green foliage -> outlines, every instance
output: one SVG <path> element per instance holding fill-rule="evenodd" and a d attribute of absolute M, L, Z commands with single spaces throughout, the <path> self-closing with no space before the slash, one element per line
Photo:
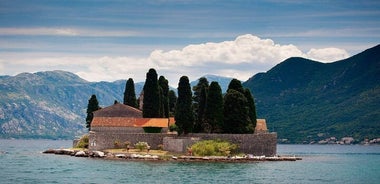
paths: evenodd
<path fill-rule="evenodd" d="M 146 118 L 156 118 L 161 117 L 160 112 L 160 100 L 159 87 L 157 79 L 157 74 L 155 70 L 156 69 L 150 69 L 146 75 L 146 80 L 144 86 L 143 112 L 143 117 Z"/>
<path fill-rule="evenodd" d="M 138 149 L 140 150 L 138 151 L 142 151 L 147 149 L 150 148 L 150 147 L 147 142 L 139 142 L 135 144 L 135 148 Z"/>
<path fill-rule="evenodd" d="M 168 118 L 169 116 L 169 86 L 168 81 L 164 76 L 160 76 L 158 81 L 159 85 L 160 86 L 162 90 L 161 103 L 162 110 L 161 110 L 163 114 L 163 117 Z"/>
<path fill-rule="evenodd" d="M 254 132 L 256 125 L 257 120 L 256 113 L 256 109 L 254 99 L 249 89 L 244 89 L 244 96 L 246 97 L 247 101 L 248 111 L 248 115 L 251 121 L 251 124 L 247 125 L 250 127 L 248 129 Z"/>
<path fill-rule="evenodd" d="M 89 130 L 90 132 L 91 128 L 91 123 L 93 119 L 93 112 L 100 109 L 98 101 L 95 94 L 93 94 L 89 100 L 88 103 L 87 109 L 86 113 L 87 111 L 86 124 L 86 128 L 90 129 Z"/>
<path fill-rule="evenodd" d="M 227 93 L 224 98 L 224 123 L 222 128 L 224 133 L 234 133 L 238 134 L 247 133 L 252 133 L 252 130 L 249 130 L 251 122 L 249 115 L 249 109 L 247 105 L 247 100 L 245 96 L 241 93 L 233 89 L 229 89 Z"/>
<path fill-rule="evenodd" d="M 124 99 L 123 104 L 128 105 L 132 107 L 133 107 L 137 108 L 138 106 L 136 98 L 134 82 L 132 78 L 129 78 L 126 83 L 124 95 Z"/>
<path fill-rule="evenodd" d="M 237 150 L 238 146 L 227 141 L 217 140 L 202 140 L 204 141 L 200 141 L 191 146 L 191 149 L 194 155 L 197 156 L 228 156 L 232 153 L 233 153 Z"/>
<path fill-rule="evenodd" d="M 162 128 L 160 127 L 143 127 L 145 133 L 161 133 L 162 132 Z"/>
<path fill-rule="evenodd" d="M 174 131 L 178 131 L 178 128 L 176 124 L 173 124 L 169 126 L 169 129 L 172 133 Z"/>
<path fill-rule="evenodd" d="M 184 133 L 185 134 L 192 132 L 193 124 L 194 120 L 194 116 L 192 108 L 192 94 L 188 77 L 183 75 L 180 79 L 178 86 L 178 97 L 176 106 L 175 117 L 176 123 L 178 127 L 178 133 L 180 134 Z"/>
<path fill-rule="evenodd" d="M 234 79 L 233 78 L 229 84 L 227 92 L 230 88 L 231 89 L 235 90 L 241 93 L 244 93 L 244 89 L 242 85 L 240 80 Z"/>
<path fill-rule="evenodd" d="M 207 97 L 207 93 L 209 85 L 209 84 L 206 78 L 205 77 L 201 77 L 203 78 L 200 78 L 197 85 L 193 87 L 194 95 L 193 99 L 194 101 L 193 108 L 196 116 L 195 117 L 195 122 L 193 132 L 197 133 L 199 132 L 203 132 L 202 126 L 204 123 L 204 116 L 206 103 Z"/>
<path fill-rule="evenodd" d="M 88 148 L 89 144 L 89 138 L 87 134 L 85 135 L 83 135 L 80 139 L 75 147 L 76 148 Z"/>
<path fill-rule="evenodd" d="M 224 119 L 223 110 L 223 97 L 222 93 L 221 88 L 218 83 L 219 82 L 211 82 L 208 93 L 206 102 L 204 120 L 202 126 L 203 132 L 212 133 L 221 133 L 224 122 L 223 119 Z"/>
<path fill-rule="evenodd" d="M 168 94 L 169 108 L 169 114 L 170 116 L 174 116 L 175 112 L 175 106 L 177 101 L 177 97 L 175 92 L 176 91 L 170 90 Z"/>

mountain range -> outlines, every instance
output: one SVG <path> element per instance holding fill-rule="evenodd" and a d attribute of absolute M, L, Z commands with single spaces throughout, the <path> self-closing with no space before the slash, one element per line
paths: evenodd
<path fill-rule="evenodd" d="M 259 73 L 255 75 L 247 81 L 242 84 L 246 87 L 249 88 L 255 97 L 258 116 L 267 119 L 269 129 L 277 132 L 279 138 L 286 142 L 294 143 L 311 142 L 330 137 L 335 137 L 339 138 L 349 136 L 359 140 L 366 138 L 371 138 L 380 137 L 380 44 L 363 52 L 349 58 L 331 63 L 322 63 L 302 58 L 290 58 L 282 62 L 265 73 Z"/>
<path fill-rule="evenodd" d="M 299 143 L 322 139 L 332 136 L 340 137 L 351 136 L 357 139 L 380 137 L 380 76 L 380 46 L 376 46 L 361 53 L 347 59 L 330 63 L 323 63 L 302 58 L 290 58 L 280 63 L 265 73 L 258 73 L 242 84 L 251 90 L 255 98 L 258 117 L 267 119 L 268 128 L 272 131 L 277 131 L 279 139 L 289 143 Z M 33 138 L 70 139 L 87 131 L 84 127 L 87 104 L 91 95 L 96 94 L 101 107 L 113 104 L 115 100 L 122 101 L 126 80 L 120 80 L 112 82 L 89 82 L 72 73 L 63 71 L 49 71 L 33 73 L 22 73 L 15 76 L 0 76 L 0 138 Z M 224 94 L 227 88 L 231 78 L 212 75 L 205 75 L 209 82 L 218 80 Z M 135 83 L 136 95 L 140 94 L 144 84 L 143 82 Z M 191 86 L 197 85 L 197 81 L 192 81 Z"/>

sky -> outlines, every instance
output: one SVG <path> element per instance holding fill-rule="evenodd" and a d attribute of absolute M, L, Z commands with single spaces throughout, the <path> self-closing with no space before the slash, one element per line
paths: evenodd
<path fill-rule="evenodd" d="M 23 72 L 31 72 L 61 70 L 72 72 L 89 81 L 112 81 L 131 78 L 136 82 L 144 82 L 149 68 L 155 68 L 158 74 L 166 77 L 169 81 L 170 85 L 176 87 L 181 76 L 188 76 L 191 82 L 207 74 L 231 77 L 244 81 L 259 72 L 266 72 L 279 63 L 290 57 L 303 57 L 322 62 L 331 62 L 344 59 L 380 43 L 380 1 L 370 0 L 355 1 L 337 0 L 175 0 L 64 0 L 0 0 L 0 75 L 16 75 Z"/>

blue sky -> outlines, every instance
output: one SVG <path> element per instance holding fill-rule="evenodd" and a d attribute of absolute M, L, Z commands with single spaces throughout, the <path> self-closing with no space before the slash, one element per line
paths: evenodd
<path fill-rule="evenodd" d="M 188 75 L 191 81 L 206 74 L 213 74 L 234 77 L 244 81 L 258 72 L 265 72 L 288 57 L 299 56 L 325 62 L 330 62 L 346 58 L 378 44 L 380 39 L 380 1 L 350 1 L 338 0 L 334 1 L 266 0 L 251 1 L 247 0 L 208 0 L 191 1 L 185 0 L 129 1 L 73 0 L 69 1 L 51 0 L 14 0 L 10 1 L 0 0 L 0 75 L 15 75 L 22 72 L 31 72 L 51 70 L 68 70 L 90 81 L 111 80 L 134 78 L 135 82 L 144 81 L 146 72 L 151 68 L 155 68 L 159 74 L 168 77 L 171 85 L 175 86 L 181 75 Z"/>

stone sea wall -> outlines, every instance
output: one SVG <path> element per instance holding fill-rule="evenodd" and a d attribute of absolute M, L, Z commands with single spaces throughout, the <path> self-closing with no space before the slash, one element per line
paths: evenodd
<path fill-rule="evenodd" d="M 151 147 L 151 149 L 158 149 L 159 145 L 163 145 L 164 149 L 165 150 L 173 152 L 185 152 L 187 147 L 199 140 L 205 140 L 216 139 L 227 140 L 238 145 L 240 151 L 248 154 L 259 155 L 272 156 L 276 155 L 277 133 L 244 134 L 189 134 L 185 136 L 179 136 L 175 134 L 157 133 L 131 133 L 119 131 L 108 131 L 99 132 L 91 131 L 89 135 L 89 150 L 102 150 L 115 147 L 115 140 L 123 145 L 127 140 L 133 145 L 138 142 L 147 142 Z"/>

